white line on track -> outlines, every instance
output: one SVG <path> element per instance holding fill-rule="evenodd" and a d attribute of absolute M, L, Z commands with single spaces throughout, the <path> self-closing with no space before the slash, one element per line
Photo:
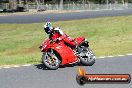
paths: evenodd
<path fill-rule="evenodd" d="M 21 65 L 24 66 L 31 66 L 31 64 L 27 64 L 25 65 Z"/>
<path fill-rule="evenodd" d="M 7 66 L 3 67 L 5 66 L 1 67 L 0 68 L 0 69 L 4 69 L 13 68 L 23 67 L 27 67 L 32 65 L 34 64 L 27 64 L 23 65 L 19 65 Z M 128 56 L 132 56 L 131 52 L 130 54 L 122 55 L 110 56 L 101 56 L 96 58 L 106 58 L 117 57 Z"/>
<path fill-rule="evenodd" d="M 119 56 L 127 56 L 125 55 L 116 55 Z"/>
<path fill-rule="evenodd" d="M 105 56 L 99 56 L 101 57 L 96 57 L 99 58 L 105 58 Z"/>
<path fill-rule="evenodd" d="M 0 69 L 3 69 L 12 68 L 25 67 L 33 65 L 34 64 L 27 64 L 23 65 L 14 65 L 4 66 L 0 67 Z"/>
<path fill-rule="evenodd" d="M 105 56 L 108 57 L 116 57 L 114 56 Z"/>
<path fill-rule="evenodd" d="M 2 67 L 7 69 L 8 68 L 12 68 L 10 67 Z"/>
<path fill-rule="evenodd" d="M 17 65 L 14 65 L 13 67 L 17 67 L 16 68 L 21 66 Z"/>
<path fill-rule="evenodd" d="M 126 54 L 128 55 L 132 55 L 132 54 Z"/>

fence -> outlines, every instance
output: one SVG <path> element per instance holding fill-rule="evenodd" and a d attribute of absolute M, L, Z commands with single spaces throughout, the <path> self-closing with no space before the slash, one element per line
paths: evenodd
<path fill-rule="evenodd" d="M 132 4 L 123 5 L 121 4 L 107 4 L 109 5 L 103 4 L 104 5 L 98 4 L 66 4 L 68 5 L 63 5 L 63 7 L 59 7 L 58 5 L 46 5 L 47 9 L 50 10 L 97 10 L 110 9 L 127 9 L 125 8 L 129 9 L 128 8 L 132 9 Z"/>
<path fill-rule="evenodd" d="M 110 10 L 115 9 L 113 10 L 122 9 L 132 9 L 132 3 L 130 3 L 126 4 L 122 5 L 124 4 L 107 4 L 109 5 L 105 4 L 65 4 L 61 6 L 57 4 L 51 4 L 41 5 L 43 4 L 35 5 L 36 4 L 32 5 L 34 4 L 30 5 L 26 5 L 25 8 L 30 9 L 35 9 L 40 10 L 38 9 L 42 9 L 46 10 L 44 9 L 51 10 Z M 2 6 L 7 8 L 9 6 L 6 5 Z M 0 7 L 1 8 L 2 8 L 1 4 Z"/>
<path fill-rule="evenodd" d="M 0 9 L 9 9 L 9 4 L 0 4 Z"/>

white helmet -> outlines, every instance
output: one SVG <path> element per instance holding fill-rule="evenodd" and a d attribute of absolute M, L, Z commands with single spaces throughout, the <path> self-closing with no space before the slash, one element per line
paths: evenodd
<path fill-rule="evenodd" d="M 49 34 L 51 31 L 51 24 L 52 23 L 48 22 L 44 25 L 44 29 L 47 34 Z"/>

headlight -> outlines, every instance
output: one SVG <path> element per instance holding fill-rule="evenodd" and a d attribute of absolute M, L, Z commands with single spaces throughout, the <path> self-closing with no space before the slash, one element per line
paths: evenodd
<path fill-rule="evenodd" d="M 43 48 L 46 48 L 47 46 L 48 45 L 44 45 Z"/>
<path fill-rule="evenodd" d="M 85 41 L 89 41 L 86 39 L 85 37 Z"/>

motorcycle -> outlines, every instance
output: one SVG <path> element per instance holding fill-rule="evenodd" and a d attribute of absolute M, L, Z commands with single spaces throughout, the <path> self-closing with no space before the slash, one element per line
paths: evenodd
<path fill-rule="evenodd" d="M 95 56 L 91 49 L 90 51 L 89 44 L 89 42 L 83 37 L 78 37 L 73 40 L 75 41 L 77 45 L 76 48 L 73 48 L 64 42 L 62 38 L 62 40 L 57 40 L 59 39 L 52 41 L 54 40 L 46 39 L 39 48 L 41 49 L 41 52 L 43 52 L 42 59 L 42 63 L 49 69 L 55 70 L 59 68 L 60 65 L 65 65 L 69 64 L 78 63 L 78 62 L 84 65 L 88 66 L 92 66 L 95 62 Z"/>

